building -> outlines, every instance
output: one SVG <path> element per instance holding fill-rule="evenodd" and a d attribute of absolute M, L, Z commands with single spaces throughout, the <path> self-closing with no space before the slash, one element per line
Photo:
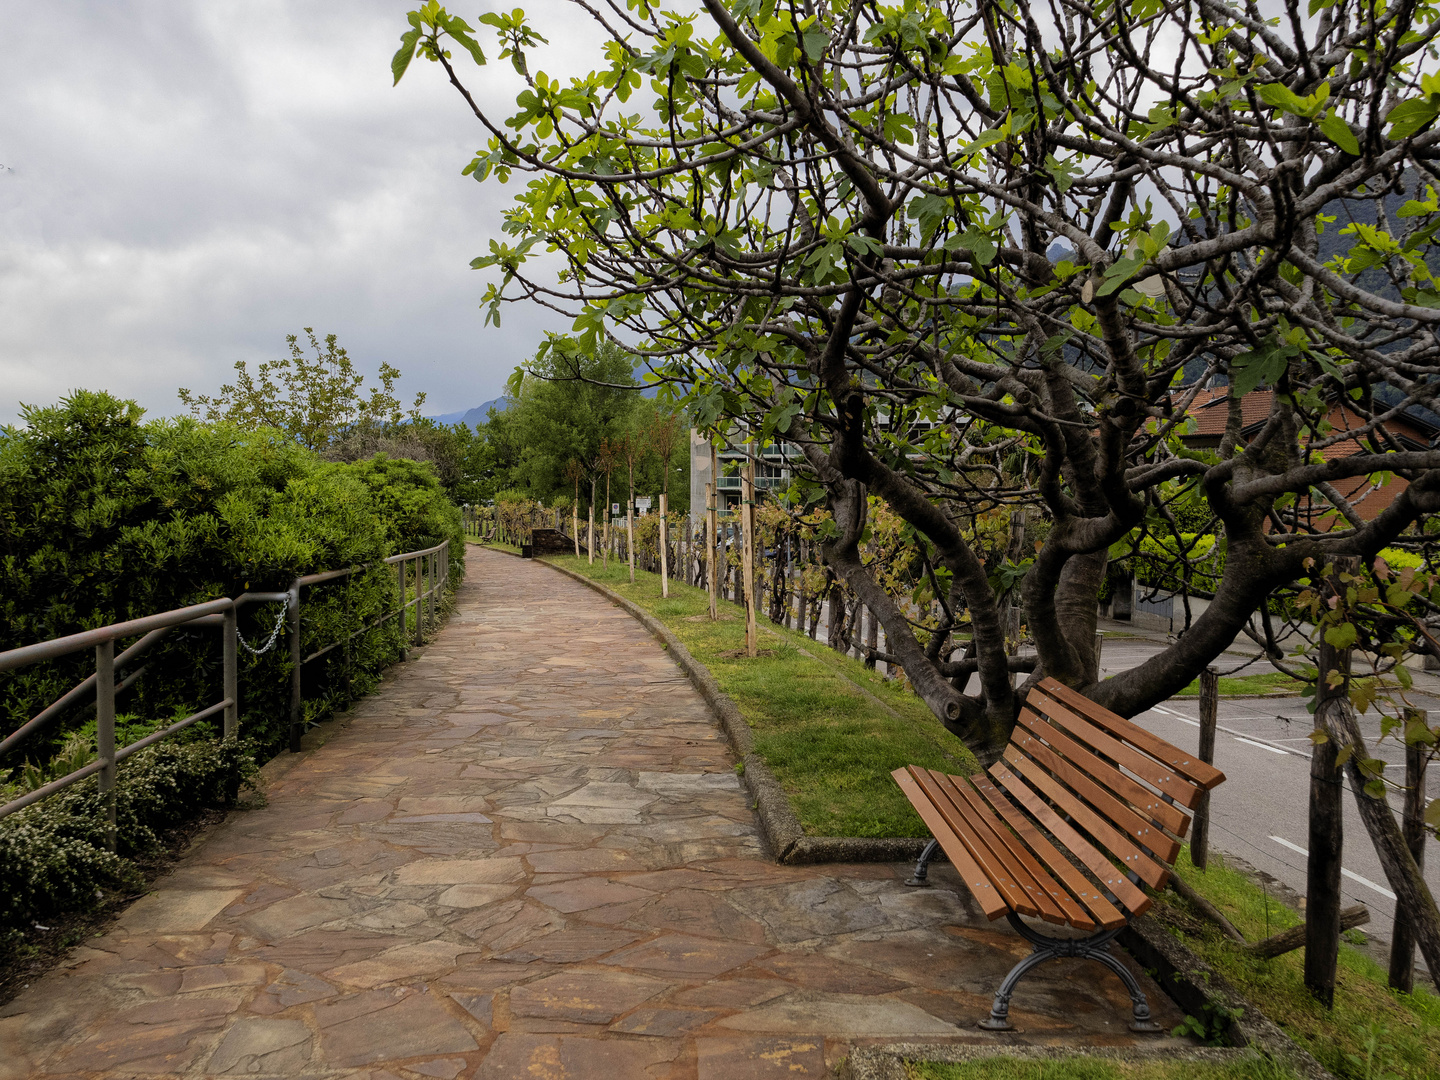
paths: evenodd
<path fill-rule="evenodd" d="M 1228 416 L 1229 388 L 1224 386 L 1201 390 L 1187 412 L 1195 422 L 1195 430 L 1183 436 L 1185 444 L 1193 448 L 1217 449 L 1224 435 Z M 1375 483 L 1367 476 L 1335 481 L 1335 490 L 1353 505 L 1358 516 L 1365 521 L 1374 520 L 1409 484 L 1403 477 L 1393 476 L 1385 483 Z M 1355 430 L 1356 436 L 1339 440 L 1322 450 L 1325 460 L 1371 452 L 1365 420 L 1344 400 L 1333 401 L 1326 419 L 1336 433 Z M 1440 428 L 1433 423 L 1434 416 L 1419 409 L 1411 409 L 1385 422 L 1382 430 L 1405 450 L 1429 450 L 1440 435 Z M 1265 426 L 1274 400 L 1274 390 L 1262 387 L 1240 397 L 1242 420 L 1240 439 L 1247 443 Z M 1335 513 L 1329 504 L 1320 499 L 1307 506 L 1307 523 L 1317 528 L 1332 528 Z"/>
<path fill-rule="evenodd" d="M 741 470 L 749 455 L 741 433 L 737 431 L 742 437 L 713 443 L 720 471 L 718 490 L 721 499 L 716 505 L 724 512 L 733 511 L 739 507 L 742 489 Z M 759 452 L 756 467 L 756 491 L 783 490 L 789 486 L 792 476 L 790 461 L 802 452 L 792 444 L 776 442 Z M 711 482 L 712 441 L 691 428 L 690 437 L 690 490 L 692 515 L 703 514 L 705 507 L 705 485 Z"/>

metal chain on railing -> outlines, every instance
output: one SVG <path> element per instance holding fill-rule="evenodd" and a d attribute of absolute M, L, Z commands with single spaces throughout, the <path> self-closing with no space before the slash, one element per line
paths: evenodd
<path fill-rule="evenodd" d="M 237 628 L 235 633 L 237 644 L 251 654 L 257 656 L 262 655 L 274 647 L 282 630 L 289 607 L 289 597 L 281 601 L 281 607 L 274 626 L 268 639 L 264 645 L 258 648 L 251 645 L 247 642 Z"/>

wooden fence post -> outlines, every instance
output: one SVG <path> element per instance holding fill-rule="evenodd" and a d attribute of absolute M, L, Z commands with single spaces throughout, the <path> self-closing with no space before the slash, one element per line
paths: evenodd
<path fill-rule="evenodd" d="M 1304 980 L 1309 991 L 1327 1008 L 1333 1007 L 1340 932 L 1341 885 L 1341 860 L 1343 843 L 1342 778 L 1337 762 L 1339 746 L 1327 733 L 1324 713 L 1347 699 L 1351 652 L 1349 648 L 1338 649 L 1328 643 L 1323 633 L 1319 644 L 1316 731 L 1325 737 L 1312 748 L 1309 815 Z M 1330 594 L 1344 598 L 1346 588 L 1340 576 L 1358 571 L 1357 557 L 1336 557 L 1328 587 Z M 1329 677 L 1333 671 L 1339 674 L 1338 684 L 1331 687 Z"/>
<path fill-rule="evenodd" d="M 1208 764 L 1213 764 L 1215 747 L 1218 707 L 1218 674 L 1213 667 L 1208 667 L 1200 673 L 1199 720 L 1200 727 L 1198 755 L 1200 760 Z M 1208 869 L 1208 838 L 1210 819 L 1210 792 L 1206 791 L 1201 794 L 1194 810 L 1190 849 L 1192 863 L 1202 871 Z"/>
<path fill-rule="evenodd" d="M 1406 743 L 1406 788 L 1402 818 L 1402 834 L 1419 870 L 1423 873 L 1423 859 L 1426 833 L 1424 825 L 1426 748 L 1418 743 Z M 1389 962 L 1389 987 L 1405 993 L 1413 993 L 1416 938 L 1414 931 L 1401 906 L 1397 902 L 1393 925 L 1392 943 Z M 1428 727 L 1428 714 L 1424 710 L 1405 708 L 1404 713 L 1405 727 L 1418 723 Z"/>
<path fill-rule="evenodd" d="M 712 621 L 718 620 L 718 577 L 717 572 L 718 516 L 715 504 L 716 485 L 712 482 L 705 485 L 706 508 L 706 536 L 705 569 L 709 600 L 709 616 Z"/>
<path fill-rule="evenodd" d="M 754 521 L 755 474 L 753 461 L 747 461 L 742 474 L 741 528 L 741 582 L 746 622 L 746 656 L 755 657 L 758 651 L 758 631 L 755 608 Z"/>
<path fill-rule="evenodd" d="M 668 502 L 667 495 L 662 492 L 659 497 L 660 510 L 659 531 L 659 546 L 661 589 L 662 598 L 668 598 L 669 594 L 668 521 Z"/>

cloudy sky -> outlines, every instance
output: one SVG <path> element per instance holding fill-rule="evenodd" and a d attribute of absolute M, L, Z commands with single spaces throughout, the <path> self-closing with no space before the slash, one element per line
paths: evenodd
<path fill-rule="evenodd" d="M 487 279 L 467 263 L 486 250 L 512 189 L 462 178 L 459 171 L 485 139 L 438 67 L 418 60 L 397 89 L 387 69 L 410 6 L 404 0 L 185 2 L 178 0 L 55 0 L 40 6 L 0 0 L 6 58 L 0 73 L 0 424 L 16 419 L 21 404 L 51 404 L 73 387 L 103 389 L 138 400 L 154 416 L 178 413 L 177 386 L 210 393 L 231 376 L 233 363 L 283 356 L 286 333 L 335 333 L 367 374 L 387 360 L 402 369 L 401 392 L 428 391 L 427 414 L 464 410 L 493 397 L 547 329 L 564 329 L 554 316 L 509 307 L 501 330 L 484 327 L 478 304 Z M 517 92 L 508 62 L 495 63 L 491 32 L 483 27 L 491 67 L 475 72 L 473 90 L 502 110 Z M 562 71 L 566 54 L 550 50 L 545 68 Z M 476 11 L 451 5 L 473 22 Z"/>

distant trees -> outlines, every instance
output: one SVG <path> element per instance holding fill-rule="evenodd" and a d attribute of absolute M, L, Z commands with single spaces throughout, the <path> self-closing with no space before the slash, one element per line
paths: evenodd
<path fill-rule="evenodd" d="M 406 419 L 418 423 L 426 394 L 419 392 L 407 413 L 393 389 L 401 374 L 392 364 L 381 363 L 378 386 L 365 393 L 365 380 L 333 333 L 326 336 L 323 347 L 311 327 L 304 327 L 314 358 L 307 356 L 295 334 L 286 336 L 291 355 L 259 364 L 253 377 L 244 361 L 235 363 L 236 383 L 223 385 L 215 397 L 180 388 L 177 395 L 197 419 L 232 422 L 244 428 L 275 427 L 309 449 L 320 451 L 359 430 L 380 431 L 396 428 Z"/>
<path fill-rule="evenodd" d="M 508 407 L 492 411 L 476 437 L 486 448 L 473 451 L 489 465 L 486 481 L 493 491 L 517 489 L 547 503 L 561 495 L 569 495 L 576 484 L 566 471 L 572 460 L 582 469 L 579 488 L 590 488 L 592 500 L 607 469 L 605 448 L 633 444 L 634 455 L 618 454 L 633 469 L 635 492 L 656 494 L 667 489 L 683 494 L 671 499 L 681 513 L 688 507 L 688 484 L 673 482 L 687 471 L 688 461 L 677 461 L 675 451 L 686 424 L 673 408 L 642 395 L 642 387 L 635 377 L 636 358 L 613 342 L 603 342 L 592 352 L 578 350 L 570 339 L 553 339 L 545 343 L 531 360 L 517 370 L 507 385 Z"/>

